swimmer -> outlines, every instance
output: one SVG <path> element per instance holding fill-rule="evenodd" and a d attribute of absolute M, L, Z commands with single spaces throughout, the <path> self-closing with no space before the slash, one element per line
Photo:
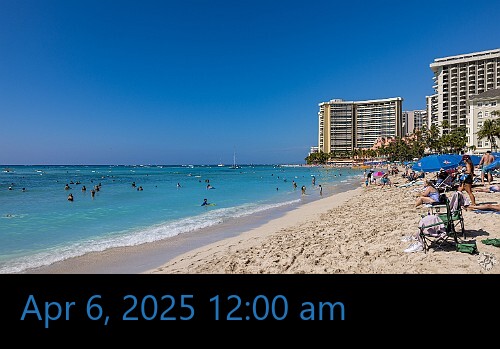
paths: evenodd
<path fill-rule="evenodd" d="M 202 204 L 200 205 L 203 206 L 209 205 L 209 204 L 206 198 L 205 198 Z"/>
<path fill-rule="evenodd" d="M 68 196 L 67 200 L 69 201 L 73 201 L 74 199 L 72 194 L 70 193 Z"/>

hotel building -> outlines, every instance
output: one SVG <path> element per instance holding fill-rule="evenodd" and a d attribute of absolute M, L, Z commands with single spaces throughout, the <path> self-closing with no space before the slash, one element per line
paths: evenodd
<path fill-rule="evenodd" d="M 472 97 L 492 89 L 500 88 L 500 49 L 484 51 L 435 59 L 430 65 L 430 67 L 434 74 L 434 83 L 433 87 L 435 91 L 434 95 L 426 97 L 427 101 L 428 127 L 432 125 L 441 126 L 443 120 L 448 120 L 450 127 L 452 130 L 462 126 L 467 127 L 468 107 L 468 100 Z M 468 138 L 471 138 L 471 130 L 469 130 Z"/>
<path fill-rule="evenodd" d="M 492 115 L 492 111 L 500 111 L 500 88 L 496 88 L 482 93 L 475 96 L 471 97 L 468 103 L 469 107 L 469 116 L 467 120 L 468 136 L 468 144 L 475 147 L 475 152 L 481 154 L 493 148 L 488 139 L 478 139 L 477 134 L 478 130 L 482 127 L 485 120 L 492 120 L 500 118 L 498 115 Z M 500 145 L 500 141 L 497 137 L 495 143 L 498 148 Z"/>
<path fill-rule="evenodd" d="M 413 134 L 416 129 L 420 129 L 421 130 L 424 125 L 427 127 L 427 110 L 415 110 L 413 111 L 407 111 L 403 112 L 403 136 L 407 136 Z"/>
<path fill-rule="evenodd" d="M 318 145 L 318 150 L 327 153 L 344 153 L 353 151 L 356 148 L 371 148 L 379 138 L 402 137 L 403 128 L 402 97 L 395 97 L 395 98 L 361 101 L 345 101 L 341 99 L 333 99 L 328 102 L 319 103 L 319 107 L 318 118 L 319 122 Z"/>

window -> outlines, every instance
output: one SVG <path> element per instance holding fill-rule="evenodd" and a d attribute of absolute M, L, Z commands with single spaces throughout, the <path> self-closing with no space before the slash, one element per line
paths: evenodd
<path fill-rule="evenodd" d="M 482 118 L 483 117 L 483 113 L 482 112 L 478 112 L 477 116 L 478 118 Z"/>
<path fill-rule="evenodd" d="M 495 102 L 494 100 L 492 103 L 491 101 L 491 106 L 495 107 L 497 104 L 496 100 Z"/>
<path fill-rule="evenodd" d="M 482 141 L 478 141 L 478 147 L 482 147 Z"/>
<path fill-rule="evenodd" d="M 489 112 L 487 111 L 485 111 L 485 117 L 488 117 L 489 116 Z"/>
<path fill-rule="evenodd" d="M 483 105 L 483 103 L 482 102 L 478 102 L 477 105 L 478 107 L 482 107 Z"/>

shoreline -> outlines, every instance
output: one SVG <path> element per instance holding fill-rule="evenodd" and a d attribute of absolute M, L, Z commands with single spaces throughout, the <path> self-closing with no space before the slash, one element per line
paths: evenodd
<path fill-rule="evenodd" d="M 308 202 L 294 204 L 266 211 L 247 217 L 241 217 L 210 227 L 181 234 L 161 240 L 133 246 L 117 247 L 97 252 L 91 252 L 80 256 L 74 257 L 48 265 L 26 270 L 17 274 L 140 274 L 147 273 L 158 268 L 179 256 L 200 248 L 202 249 L 213 244 L 217 244 L 226 239 L 237 239 L 246 232 L 255 230 L 267 225 L 275 226 L 275 221 L 283 223 L 282 218 L 292 213 L 301 218 L 301 207 L 309 205 L 322 205 L 318 203 L 352 190 L 356 186 L 352 183 L 340 187 L 334 186 L 327 191 L 332 190 L 331 194 L 323 197 L 317 197 L 317 192 L 305 198 Z"/>
<path fill-rule="evenodd" d="M 402 237 L 416 233 L 422 214 L 427 214 L 428 209 L 424 207 L 415 208 L 415 193 L 423 188 L 419 185 L 395 187 L 404 183 L 404 179 L 396 175 L 392 187 L 353 185 L 353 189 L 336 193 L 277 211 L 270 212 L 264 217 L 231 221 L 203 231 L 208 233 L 200 237 L 199 231 L 156 242 L 92 253 L 28 271 L 28 274 L 291 274 L 500 274 L 500 248 L 480 242 L 485 239 L 500 238 L 500 214 L 476 213 L 472 211 L 463 210 L 467 242 L 476 242 L 480 254 L 474 255 L 457 252 L 452 248 L 408 253 L 402 252 L 410 243 L 401 241 Z M 500 202 L 500 193 L 474 192 L 477 203 Z M 487 254 L 494 263 L 493 267 L 487 269 L 479 263 L 479 258 Z M 188 240 L 197 234 L 199 239 Z"/>

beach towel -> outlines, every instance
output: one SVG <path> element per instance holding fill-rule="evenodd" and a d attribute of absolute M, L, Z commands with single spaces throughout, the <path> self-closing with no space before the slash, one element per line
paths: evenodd
<path fill-rule="evenodd" d="M 468 204 L 464 196 L 461 192 L 457 191 L 452 195 L 450 202 L 450 208 L 452 212 L 454 212 L 458 210 L 463 206 L 467 206 Z"/>
<path fill-rule="evenodd" d="M 500 211 L 486 210 L 473 210 L 474 213 L 483 214 L 500 214 Z"/>
<path fill-rule="evenodd" d="M 419 223 L 419 227 L 424 227 L 422 231 L 424 234 L 432 236 L 439 236 L 446 233 L 445 225 L 444 224 L 442 220 L 436 215 L 427 215 L 423 217 L 422 218 Z M 443 223 L 443 224 L 437 224 L 439 223 Z"/>
<path fill-rule="evenodd" d="M 500 247 L 500 239 L 498 238 L 491 238 L 493 239 L 489 239 L 481 240 L 481 242 L 487 245 L 492 245 L 496 247 Z"/>

